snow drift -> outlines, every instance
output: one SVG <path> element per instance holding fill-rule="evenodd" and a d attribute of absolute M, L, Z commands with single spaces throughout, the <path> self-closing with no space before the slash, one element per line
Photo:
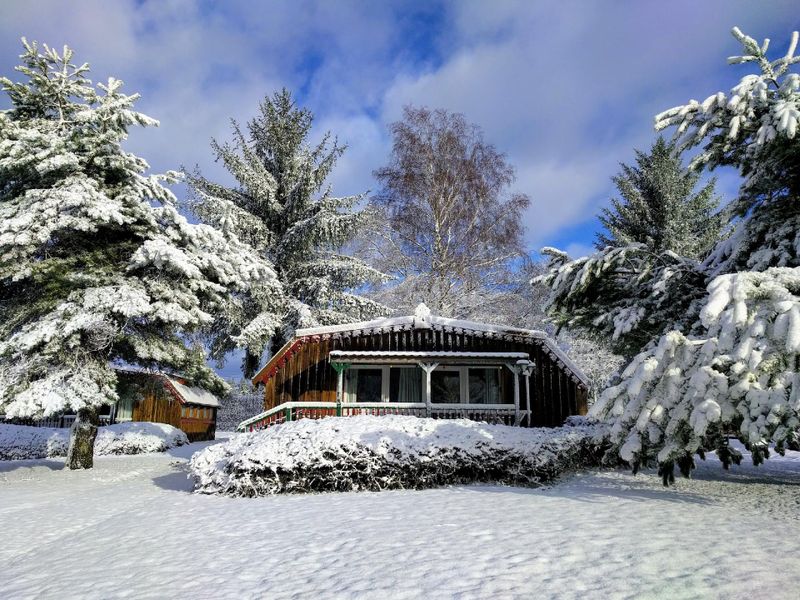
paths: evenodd
<path fill-rule="evenodd" d="M 320 420 L 305 419 L 234 437 L 229 442 L 208 447 L 192 456 L 190 467 L 197 492 L 249 497 L 285 493 L 344 491 L 376 491 L 390 489 L 420 489 L 452 484 L 488 482 L 522 486 L 532 486 L 551 480 L 568 469 L 598 463 L 604 438 L 599 427 L 580 420 L 572 426 L 553 429 L 530 429 L 482 423 L 466 420 L 440 420 L 403 416 L 358 416 L 354 417 L 331 417 Z"/>
<path fill-rule="evenodd" d="M 170 448 L 190 443 L 183 431 L 167 424 L 143 422 L 128 422 L 98 428 L 94 451 L 95 455 L 126 454 L 134 454 L 165 451 Z M 6 424 L 0 424 L 0 460 L 34 459 L 66 456 L 69 442 L 70 430 L 66 429 L 22 426 Z"/>

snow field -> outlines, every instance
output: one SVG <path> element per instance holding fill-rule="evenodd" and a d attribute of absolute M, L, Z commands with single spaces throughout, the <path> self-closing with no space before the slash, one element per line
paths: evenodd
<path fill-rule="evenodd" d="M 288 493 L 432 488 L 444 485 L 483 482 L 530 486 L 549 481 L 570 469 L 599 463 L 604 427 L 577 421 L 578 425 L 551 429 L 531 429 L 482 423 L 466 420 L 442 420 L 392 415 L 297 420 L 235 437 L 227 443 L 211 446 L 193 457 L 189 466 L 199 492 L 237 496 L 254 496 Z"/>
<path fill-rule="evenodd" d="M 755 469 L 748 460 L 726 473 L 712 455 L 698 466 L 693 480 L 678 479 L 674 488 L 664 488 L 656 474 L 595 470 L 564 478 L 552 487 L 451 486 L 438 489 L 236 498 L 192 493 L 185 460 L 207 442 L 171 449 L 165 454 L 98 457 L 93 471 L 65 472 L 62 460 L 0 462 L 0 514 L 4 542 L 0 547 L 0 597 L 24 600 L 31 598 L 243 599 L 254 598 L 534 598 L 727 598 L 796 598 L 800 577 L 800 453 L 790 452 Z"/>
<path fill-rule="evenodd" d="M 130 422 L 99 427 L 94 450 L 96 456 L 114 454 L 134 454 L 154 452 L 162 452 L 173 447 L 188 444 L 188 439 L 183 431 L 168 424 L 143 422 Z M 70 429 L 20 426 L 0 423 L 0 460 L 11 460 L 58 457 L 66 456 L 69 443 Z"/>

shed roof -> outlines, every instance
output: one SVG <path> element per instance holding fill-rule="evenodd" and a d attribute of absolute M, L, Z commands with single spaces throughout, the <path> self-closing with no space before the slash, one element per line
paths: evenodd
<path fill-rule="evenodd" d="M 282 347 L 255 376 L 252 381 L 256 384 L 267 380 L 273 373 L 278 363 L 292 355 L 294 351 L 304 344 L 306 339 L 318 336 L 326 337 L 344 333 L 352 334 L 367 333 L 382 333 L 408 329 L 439 329 L 447 331 L 458 331 L 481 332 L 493 337 L 510 339 L 521 338 L 533 338 L 541 340 L 548 353 L 581 383 L 588 388 L 588 379 L 582 371 L 544 331 L 503 326 L 464 320 L 454 319 L 432 315 L 425 305 L 420 305 L 412 316 L 388 317 L 354 323 L 298 329 L 295 333 L 295 337 Z"/>
<path fill-rule="evenodd" d="M 211 407 L 219 407 L 219 400 L 215 395 L 202 388 L 194 386 L 188 386 L 179 382 L 175 379 L 170 377 L 165 378 L 176 393 L 182 403 Z"/>

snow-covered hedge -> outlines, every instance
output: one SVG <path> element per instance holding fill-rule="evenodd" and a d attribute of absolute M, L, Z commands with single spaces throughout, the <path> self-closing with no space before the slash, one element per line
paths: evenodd
<path fill-rule="evenodd" d="M 305 419 L 275 426 L 262 431 L 238 435 L 226 443 L 208 447 L 192 456 L 190 467 L 197 492 L 238 496 L 256 496 L 283 493 L 401 489 L 420 489 L 452 484 L 490 482 L 510 485 L 531 486 L 551 480 L 566 470 L 598 463 L 604 436 L 598 427 L 582 422 L 556 429 L 530 429 L 482 423 L 466 420 L 440 420 L 401 416 L 356 416 L 317 420 Z"/>
<path fill-rule="evenodd" d="M 134 454 L 165 451 L 173 447 L 189 443 L 184 432 L 168 424 L 143 422 L 128 422 L 99 428 L 95 444 L 95 455 L 124 454 Z M 33 459 L 66 456 L 69 442 L 70 429 L 65 429 L 23 426 L 6 424 L 0 424 L 0 460 Z"/>

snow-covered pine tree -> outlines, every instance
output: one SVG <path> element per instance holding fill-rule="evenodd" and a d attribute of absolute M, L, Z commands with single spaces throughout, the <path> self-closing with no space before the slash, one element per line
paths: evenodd
<path fill-rule="evenodd" d="M 245 242 L 259 255 L 272 262 L 286 294 L 285 313 L 278 328 L 272 318 L 265 318 L 261 298 L 249 297 L 242 322 L 220 327 L 212 345 L 214 356 L 221 359 L 235 347 L 229 334 L 233 332 L 237 344 L 245 348 L 244 373 L 248 377 L 253 375 L 265 348 L 278 349 L 293 333 L 296 328 L 356 321 L 387 313 L 386 307 L 356 292 L 363 284 L 385 280 L 385 276 L 359 259 L 341 253 L 341 248 L 353 238 L 365 215 L 356 208 L 364 196 L 334 197 L 325 182 L 345 148 L 325 134 L 316 146 L 309 145 L 313 116 L 309 109 L 299 109 L 285 88 L 261 103 L 259 115 L 248 123 L 248 135 L 233 121 L 233 143 L 225 144 L 211 142 L 215 154 L 237 181 L 236 187 L 227 187 L 209 180 L 198 172 L 186 174 L 193 193 L 190 208 L 200 219 Z"/>
<path fill-rule="evenodd" d="M 635 466 L 657 460 L 665 483 L 671 482 L 676 462 L 685 476 L 694 467 L 694 455 L 716 449 L 724 466 L 741 461 L 741 454 L 729 446 L 726 433 L 734 433 L 751 452 L 756 465 L 768 456 L 771 443 L 780 454 L 788 447 L 797 447 L 800 424 L 800 256 L 800 144 L 797 133 L 800 116 L 800 74 L 790 71 L 800 60 L 795 54 L 799 33 L 793 33 L 786 55 L 772 61 L 767 58 L 768 39 L 761 45 L 734 27 L 733 36 L 744 46 L 743 56 L 728 59 L 732 63 L 754 63 L 760 72 L 747 75 L 727 94 L 723 92 L 669 110 L 655 117 L 658 130 L 675 125 L 678 150 L 703 145 L 693 162 L 696 167 L 737 166 L 745 179 L 736 205 L 736 228 L 730 239 L 720 242 L 701 267 L 708 280 L 706 297 L 692 306 L 693 325 L 667 332 L 631 361 L 623 373 L 621 382 L 604 392 L 591 413 L 612 423 L 612 439 L 620 456 Z"/>
<path fill-rule="evenodd" d="M 621 164 L 621 171 L 613 178 L 622 199 L 613 198 L 611 207 L 603 209 L 600 219 L 608 231 L 597 235 L 597 253 L 574 261 L 558 250 L 546 247 L 542 252 L 549 257 L 549 272 L 536 279 L 552 290 L 547 306 L 555 324 L 608 340 L 615 352 L 630 358 L 661 333 L 683 324 L 692 304 L 704 295 L 705 277 L 699 263 L 720 239 L 723 221 L 714 191 L 714 179 L 696 190 L 701 175 L 684 167 L 672 144 L 659 137 L 648 153 L 636 150 L 636 165 Z"/>
<path fill-rule="evenodd" d="M 608 232 L 598 234 L 596 244 L 598 251 L 608 246 L 619 247 L 639 243 L 655 254 L 669 251 L 686 258 L 702 260 L 719 240 L 723 222 L 722 216 L 717 212 L 719 201 L 715 194 L 715 179 L 696 190 L 701 174 L 684 167 L 674 147 L 659 136 L 648 153 L 636 150 L 636 165 L 621 164 L 621 171 L 612 178 L 621 197 L 611 199 L 612 206 L 601 210 L 600 220 Z"/>
<path fill-rule="evenodd" d="M 654 252 L 641 243 L 617 247 L 609 246 L 594 254 L 573 260 L 557 249 L 546 247 L 540 251 L 549 258 L 548 272 L 535 278 L 530 282 L 535 285 L 542 284 L 551 289 L 546 306 L 551 319 L 559 328 L 563 327 L 605 340 L 614 352 L 629 359 L 659 335 L 672 328 L 681 328 L 691 323 L 697 311 L 694 306 L 705 294 L 705 276 L 698 261 L 682 257 L 668 250 L 660 253 Z"/>
<path fill-rule="evenodd" d="M 251 288 L 280 290 L 270 265 L 254 257 L 242 244 L 206 226 L 191 225 L 175 210 L 176 198 L 161 182 L 174 180 L 178 174 L 146 175 L 147 162 L 121 148 L 131 127 L 158 125 L 154 120 L 133 110 L 137 95 L 125 95 L 117 78 L 95 88 L 87 77 L 88 65 L 74 65 L 69 47 L 61 52 L 24 41 L 20 83 L 0 77 L 0 84 L 11 100 L 12 109 L 0 112 L 0 410 L 8 417 L 40 417 L 70 409 L 77 412 L 67 462 L 70 468 L 91 468 L 98 407 L 117 400 L 115 362 L 182 372 L 196 384 L 221 393 L 226 386 L 206 364 L 204 350 L 192 341 L 193 334 L 211 322 L 214 314 L 235 310 L 235 295 Z"/>

